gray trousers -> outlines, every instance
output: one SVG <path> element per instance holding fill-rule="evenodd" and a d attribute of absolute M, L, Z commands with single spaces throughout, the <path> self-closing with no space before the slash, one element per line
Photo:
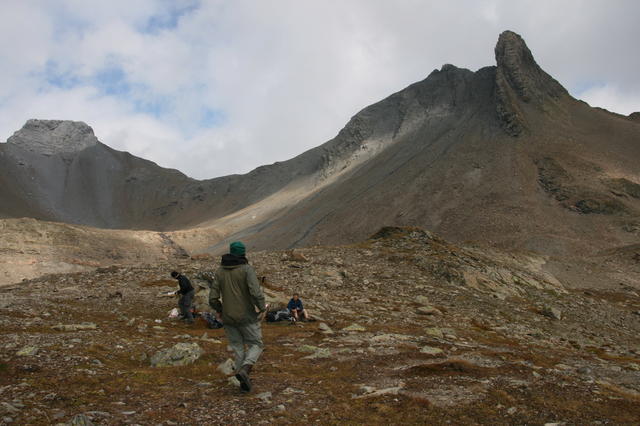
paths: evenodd
<path fill-rule="evenodd" d="M 245 325 L 236 326 L 225 324 L 224 328 L 229 344 L 233 350 L 235 355 L 235 367 L 237 372 L 243 365 L 254 365 L 257 361 L 263 351 L 264 345 L 262 341 L 261 324 L 257 322 Z"/>
<path fill-rule="evenodd" d="M 182 318 L 193 321 L 193 316 L 191 312 L 191 307 L 193 299 L 195 294 L 195 289 L 189 292 L 180 296 L 179 303 L 178 303 L 180 311 Z"/>

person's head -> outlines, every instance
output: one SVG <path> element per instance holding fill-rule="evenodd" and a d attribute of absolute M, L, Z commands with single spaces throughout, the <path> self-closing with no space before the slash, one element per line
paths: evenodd
<path fill-rule="evenodd" d="M 177 278 L 179 275 L 180 274 L 176 271 L 172 271 L 170 274 L 172 278 Z"/>
<path fill-rule="evenodd" d="M 299 295 L 298 293 L 294 293 L 293 296 L 293 300 L 297 301 L 299 299 Z"/>
<path fill-rule="evenodd" d="M 237 242 L 232 242 L 230 245 L 230 254 L 237 256 L 245 256 L 246 252 L 246 250 L 245 245 L 241 242 L 239 241 L 235 241 Z"/>

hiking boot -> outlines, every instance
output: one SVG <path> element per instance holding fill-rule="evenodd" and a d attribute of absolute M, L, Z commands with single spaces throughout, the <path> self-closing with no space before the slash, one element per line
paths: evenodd
<path fill-rule="evenodd" d="M 250 392 L 252 387 L 251 381 L 249 375 L 252 369 L 252 365 L 244 364 L 238 371 L 235 376 L 240 383 L 240 387 L 243 392 Z"/>

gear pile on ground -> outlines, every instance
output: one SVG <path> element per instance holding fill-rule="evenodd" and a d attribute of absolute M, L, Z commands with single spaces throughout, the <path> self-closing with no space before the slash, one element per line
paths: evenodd
<path fill-rule="evenodd" d="M 454 246 L 425 231 L 410 228 L 384 228 L 369 240 L 352 246 L 311 248 L 287 252 L 248 253 L 250 261 L 265 278 L 265 291 L 272 304 L 284 302 L 297 290 L 317 322 L 263 324 L 266 351 L 253 372 L 254 392 L 242 395 L 228 368 L 229 354 L 223 330 L 209 330 L 203 320 L 191 326 L 166 318 L 176 300 L 165 296 L 176 284 L 167 278 L 168 271 L 179 268 L 198 285 L 197 305 L 206 307 L 206 290 L 196 276 L 216 267 L 217 260 L 197 259 L 138 268 L 116 267 L 85 273 L 53 275 L 0 289 L 0 422 L 22 424 L 116 424 L 319 423 L 357 422 L 361 423 L 486 424 L 632 424 L 640 417 L 640 295 L 631 287 L 602 291 L 565 286 L 544 270 L 544 258 Z M 154 366 L 161 357 L 171 366 Z"/>

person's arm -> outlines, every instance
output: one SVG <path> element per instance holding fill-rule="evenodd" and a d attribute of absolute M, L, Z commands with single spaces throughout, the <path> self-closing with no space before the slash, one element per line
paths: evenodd
<path fill-rule="evenodd" d="M 295 305 L 295 301 L 292 299 L 288 302 L 287 309 L 290 311 L 294 310 L 296 306 Z"/>
<path fill-rule="evenodd" d="M 247 269 L 247 275 L 248 287 L 254 306 L 258 308 L 259 312 L 263 313 L 266 309 L 265 302 L 265 298 L 261 287 L 258 280 L 254 269 L 250 265 Z"/>
<path fill-rule="evenodd" d="M 220 298 L 221 294 L 220 289 L 220 282 L 217 273 L 214 278 L 210 283 L 209 304 L 214 311 L 219 315 L 222 314 L 223 308 Z"/>

